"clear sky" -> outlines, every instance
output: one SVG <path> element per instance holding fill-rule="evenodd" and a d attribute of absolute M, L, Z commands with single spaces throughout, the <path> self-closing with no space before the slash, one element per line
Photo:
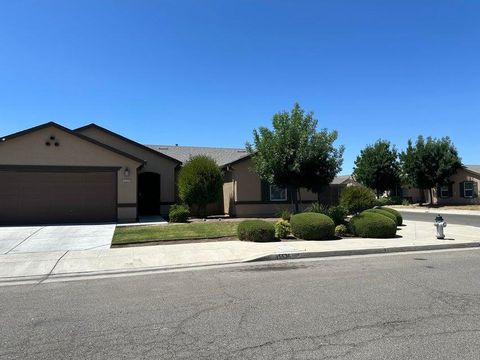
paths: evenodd
<path fill-rule="evenodd" d="M 296 100 L 307 110 L 314 111 L 321 127 L 339 130 L 339 143 L 346 146 L 343 174 L 349 173 L 361 148 L 379 138 L 386 138 L 402 149 L 408 140 L 420 134 L 438 137 L 449 135 L 457 146 L 465 164 L 480 164 L 480 0 L 323 1 L 199 0 L 130 0 L 56 0 L 0 0 L 0 136 L 53 120 L 71 128 L 93 122 L 143 143 L 242 147 L 251 137 L 253 127 L 270 126 L 273 113 L 290 108 Z"/>

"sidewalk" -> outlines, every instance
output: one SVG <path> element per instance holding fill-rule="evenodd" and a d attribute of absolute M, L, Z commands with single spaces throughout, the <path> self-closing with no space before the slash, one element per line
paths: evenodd
<path fill-rule="evenodd" d="M 210 265 L 228 264 L 252 261 L 364 254 L 469 247 L 480 247 L 480 230 L 474 227 L 458 225 L 449 225 L 446 229 L 446 240 L 437 240 L 434 235 L 435 231 L 432 223 L 406 221 L 406 226 L 399 227 L 397 239 L 369 239 L 351 238 L 329 241 L 286 241 L 271 243 L 256 243 L 236 241 L 227 241 L 181 244 L 164 246 L 160 245 L 97 250 L 10 254 L 0 255 L 0 284 L 10 284 L 25 281 L 36 283 L 48 280 L 69 277 L 125 273 Z"/>
<path fill-rule="evenodd" d="M 463 215 L 480 216 L 480 210 L 465 210 L 459 209 L 439 208 L 417 207 L 398 206 L 395 205 L 391 206 L 387 206 L 397 210 L 401 212 L 422 213 L 427 214 L 432 214 L 453 215 Z"/>

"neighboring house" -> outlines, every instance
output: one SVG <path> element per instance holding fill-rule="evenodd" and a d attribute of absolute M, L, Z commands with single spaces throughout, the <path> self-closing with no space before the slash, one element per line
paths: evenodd
<path fill-rule="evenodd" d="M 450 183 L 447 185 L 436 188 L 438 189 L 433 189 L 433 203 L 438 205 L 463 204 L 480 204 L 479 192 L 478 192 L 480 181 L 480 165 L 465 165 L 463 169 L 458 170 L 456 174 L 450 178 Z M 429 195 L 427 194 L 426 199 L 429 200 Z"/>
<path fill-rule="evenodd" d="M 447 185 L 432 189 L 433 199 L 433 204 L 442 205 L 457 205 L 480 204 L 479 192 L 478 191 L 480 183 L 480 165 L 465 165 L 463 169 L 458 170 L 456 174 L 450 178 L 450 183 Z M 430 203 L 430 194 L 428 190 L 423 191 L 423 190 L 411 187 L 403 187 L 403 197 L 415 203 L 421 203 L 425 202 Z"/>
<path fill-rule="evenodd" d="M 176 177 L 181 165 L 193 155 L 210 155 L 223 170 L 225 175 L 222 201 L 209 207 L 212 213 L 236 216 L 274 216 L 281 208 L 291 207 L 291 196 L 288 190 L 265 184 L 251 169 L 252 165 L 250 157 L 244 149 L 172 146 L 160 145 L 143 145 L 94 124 L 71 130 L 53 122 L 45 124 L 0 138 L 0 224 L 82 223 L 89 222 L 132 222 L 144 215 L 166 215 L 170 206 L 176 202 Z M 356 184 L 350 176 L 339 176 L 319 195 L 303 190 L 301 192 L 304 206 L 318 200 L 324 203 L 335 204 L 343 187 Z"/>

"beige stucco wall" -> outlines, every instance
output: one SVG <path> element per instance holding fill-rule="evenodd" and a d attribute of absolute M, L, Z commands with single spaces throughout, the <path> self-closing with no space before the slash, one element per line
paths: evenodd
<path fill-rule="evenodd" d="M 434 203 L 447 205 L 450 204 L 480 204 L 480 197 L 469 198 L 465 198 L 460 195 L 460 183 L 466 181 L 472 181 L 477 183 L 477 189 L 480 189 L 480 175 L 461 169 L 453 176 L 449 180 L 453 182 L 452 187 L 452 197 L 445 198 L 441 198 L 439 193 L 437 195 L 437 189 L 433 189 L 433 197 Z"/>
<path fill-rule="evenodd" d="M 55 127 L 51 126 L 37 130 L 28 134 L 3 141 L 0 141 L 0 165 L 23 165 L 46 166 L 90 166 L 121 167 L 117 174 L 118 188 L 118 196 L 117 200 L 119 205 L 136 203 L 136 178 L 136 170 L 140 163 L 134 160 L 108 150 Z M 135 220 L 136 214 L 132 217 L 132 213 L 118 208 L 119 220 Z M 45 145 L 52 135 L 59 143 L 59 147 Z M 124 170 L 127 166 L 130 171 L 129 177 L 124 177 Z M 128 218 L 123 216 L 128 213 Z"/>
<path fill-rule="evenodd" d="M 237 163 L 232 166 L 232 176 L 234 191 L 234 197 L 235 201 L 262 201 L 261 186 L 261 179 L 254 173 L 253 166 L 251 159 L 247 159 L 238 163 Z M 317 194 L 314 193 L 305 189 L 301 189 L 301 197 L 303 201 L 317 201 Z"/>
<path fill-rule="evenodd" d="M 160 194 L 161 210 L 162 214 L 168 213 L 169 208 L 175 201 L 175 170 L 178 165 L 175 161 L 163 157 L 129 142 L 105 132 L 100 129 L 93 127 L 88 127 L 79 131 L 83 134 L 96 140 L 146 161 L 146 163 L 139 171 L 139 173 L 146 172 L 154 172 L 160 174 Z"/>

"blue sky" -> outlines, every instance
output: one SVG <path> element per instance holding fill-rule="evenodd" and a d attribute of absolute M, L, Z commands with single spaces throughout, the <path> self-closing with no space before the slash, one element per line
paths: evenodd
<path fill-rule="evenodd" d="M 314 111 L 321 127 L 339 130 L 338 144 L 346 145 L 343 173 L 350 173 L 355 158 L 363 147 L 379 138 L 386 138 L 404 149 L 407 140 L 420 134 L 438 137 L 449 135 L 457 146 L 465 164 L 480 164 L 480 1 L 421 1 L 363 1 L 239 0 L 226 1 L 138 0 L 0 1 L 0 136 L 52 120 L 72 128 L 93 122 L 144 143 L 242 147 L 251 137 L 253 127 L 270 125 L 273 113 L 290 108 L 296 100 L 307 110 Z"/>

